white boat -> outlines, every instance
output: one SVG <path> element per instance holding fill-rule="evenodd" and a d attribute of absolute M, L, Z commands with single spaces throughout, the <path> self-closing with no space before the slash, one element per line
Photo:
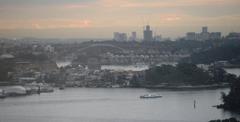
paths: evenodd
<path fill-rule="evenodd" d="M 10 87 L 6 87 L 4 90 L 4 94 L 7 96 L 17 96 L 26 95 L 27 94 L 27 90 L 22 86 L 8 86 Z"/>
<path fill-rule="evenodd" d="M 44 83 L 32 83 L 30 84 L 26 84 L 25 87 L 26 88 L 29 90 L 30 90 L 30 94 L 36 93 L 40 94 L 38 93 L 44 93 L 53 92 L 54 90 L 55 89 L 48 84 Z"/>
<path fill-rule="evenodd" d="M 140 98 L 161 98 L 163 96 L 156 94 L 148 94 L 140 96 Z"/>
<path fill-rule="evenodd" d="M 3 89 L 0 89 L 0 98 L 5 98 L 6 97 L 5 93 Z"/>

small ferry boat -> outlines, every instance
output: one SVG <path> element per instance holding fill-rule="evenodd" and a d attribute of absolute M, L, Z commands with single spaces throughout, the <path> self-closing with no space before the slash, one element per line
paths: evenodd
<path fill-rule="evenodd" d="M 140 96 L 140 98 L 161 98 L 163 96 L 156 94 L 148 94 Z"/>

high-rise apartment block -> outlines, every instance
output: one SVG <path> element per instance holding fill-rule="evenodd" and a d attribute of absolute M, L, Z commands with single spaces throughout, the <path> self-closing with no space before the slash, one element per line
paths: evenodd
<path fill-rule="evenodd" d="M 189 32 L 187 33 L 185 39 L 188 40 L 203 41 L 208 40 L 212 40 L 221 39 L 221 32 L 208 32 L 208 27 L 204 26 L 206 27 L 202 27 L 202 31 L 201 33 Z"/>

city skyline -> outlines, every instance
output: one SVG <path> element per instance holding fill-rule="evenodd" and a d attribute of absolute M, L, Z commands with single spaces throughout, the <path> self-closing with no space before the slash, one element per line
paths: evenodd
<path fill-rule="evenodd" d="M 240 32 L 240 7 L 239 9 L 240 1 L 238 0 L 180 0 L 123 0 L 119 1 L 113 0 L 53 0 L 50 1 L 46 0 L 37 1 L 39 0 L 24 0 L 20 1 L 16 0 L 10 0 L 6 1 L 0 0 L 0 37 L 30 37 L 53 38 L 112 38 L 112 32 L 125 32 L 129 33 L 136 30 L 138 37 L 143 37 L 142 32 L 144 26 L 148 24 L 151 25 L 153 31 L 166 37 L 176 38 L 185 35 L 186 32 L 198 32 L 202 26 L 208 26 L 211 31 L 220 31 L 225 35 L 230 32 Z"/>

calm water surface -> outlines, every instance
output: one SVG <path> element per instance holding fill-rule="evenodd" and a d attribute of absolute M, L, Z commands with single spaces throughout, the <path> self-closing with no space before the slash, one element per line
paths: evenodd
<path fill-rule="evenodd" d="M 228 92 L 228 89 L 206 90 L 177 91 L 165 90 L 130 89 L 103 89 L 97 88 L 93 89 L 89 88 L 71 88 L 60 91 L 56 89 L 54 93 L 48 93 L 44 94 L 13 98 L 7 98 L 0 101 L 0 122 L 206 122 L 212 119 L 228 118 L 233 116 L 238 117 L 240 116 L 211 107 L 221 103 L 220 97 L 222 92 Z M 155 99 L 140 99 L 139 96 L 148 93 L 159 93 L 164 97 Z M 194 100 L 196 100 L 196 109 L 193 105 Z"/>

